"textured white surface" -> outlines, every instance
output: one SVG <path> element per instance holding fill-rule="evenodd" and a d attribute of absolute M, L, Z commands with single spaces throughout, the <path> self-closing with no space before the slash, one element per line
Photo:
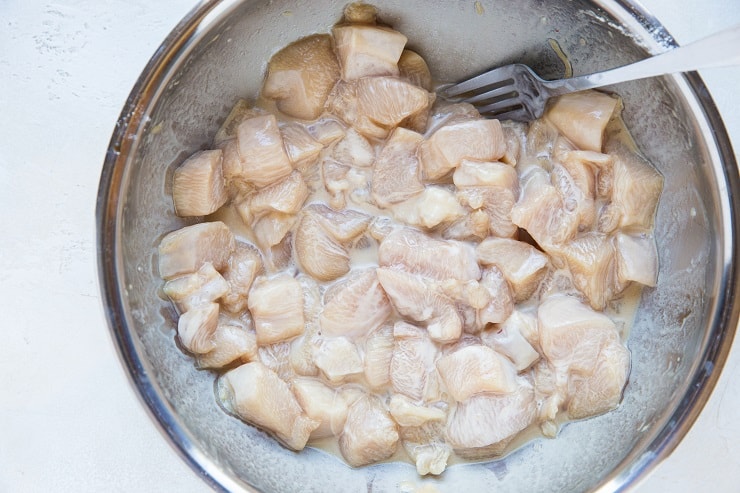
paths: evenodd
<path fill-rule="evenodd" d="M 114 123 L 140 71 L 172 27 L 194 4 L 193 0 L 144 1 L 40 0 L 5 0 L 0 3 L 0 211 L 0 311 L 3 319 L 0 349 L 0 492 L 75 491 L 153 491 L 208 492 L 208 488 L 169 447 L 141 407 L 120 365 L 103 317 L 95 268 L 94 207 L 100 170 Z M 711 400 L 679 448 L 636 489 L 640 492 L 737 492 L 740 477 L 740 343 L 738 339 Z M 682 45 L 724 27 L 740 23 L 740 0 L 643 0 L 644 5 Z M 737 93 L 740 68 L 706 70 L 701 73 L 726 123 L 736 149 L 740 148 L 740 98 Z"/>

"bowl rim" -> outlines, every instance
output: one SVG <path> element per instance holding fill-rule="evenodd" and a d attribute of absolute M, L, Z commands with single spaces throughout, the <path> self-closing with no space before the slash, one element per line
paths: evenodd
<path fill-rule="evenodd" d="M 237 7 L 243 0 L 201 0 L 173 29 L 156 50 L 134 85 L 117 120 L 103 163 L 96 202 L 97 269 L 103 307 L 110 333 L 129 381 L 150 417 L 176 452 L 205 483 L 217 491 L 258 491 L 253 487 L 230 476 L 199 448 L 193 436 L 179 419 L 148 373 L 147 364 L 140 356 L 141 344 L 130 332 L 125 305 L 125 295 L 119 282 L 122 263 L 117 256 L 121 248 L 120 217 L 122 209 L 121 188 L 126 176 L 126 168 L 137 136 L 147 124 L 148 112 L 156 102 L 165 84 L 190 52 L 199 33 L 217 23 Z M 722 273 L 715 306 L 720 306 L 704 339 L 705 345 L 701 365 L 693 370 L 684 395 L 670 419 L 639 456 L 625 459 L 596 487 L 595 491 L 623 491 L 635 486 L 675 449 L 698 417 L 713 391 L 730 351 L 740 315 L 740 301 L 736 302 L 740 277 L 740 246 L 737 241 L 740 236 L 740 176 L 730 140 L 719 112 L 700 76 L 695 72 L 670 76 L 687 86 L 695 99 L 694 109 L 712 131 L 703 135 L 712 135 L 716 150 L 714 162 L 727 184 L 726 195 L 719 198 L 723 227 L 728 236 L 722 246 L 723 258 L 718 259 Z M 637 30 L 666 50 L 678 45 L 666 29 L 636 0 L 591 0 L 617 19 L 626 16 L 632 21 L 631 32 Z"/>

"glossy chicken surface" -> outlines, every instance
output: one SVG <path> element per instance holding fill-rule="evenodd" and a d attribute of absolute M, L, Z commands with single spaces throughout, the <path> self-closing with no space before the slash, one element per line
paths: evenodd
<path fill-rule="evenodd" d="M 263 430 L 294 451 L 331 439 L 344 460 L 353 468 L 406 457 L 421 475 L 441 475 L 450 461 L 491 459 L 504 455 L 532 436 L 556 437 L 561 423 L 605 413 L 618 406 L 629 377 L 630 354 L 626 346 L 635 286 L 656 286 L 660 268 L 653 227 L 663 183 L 662 177 L 637 151 L 621 123 L 619 98 L 592 90 L 555 100 L 542 119 L 526 124 L 483 119 L 472 106 L 439 99 L 422 52 L 408 50 L 406 36 L 378 22 L 374 6 L 353 3 L 333 31 L 300 39 L 276 52 L 268 64 L 262 92 L 253 103 L 239 99 L 215 136 L 212 150 L 200 150 L 174 170 L 172 194 L 175 213 L 198 222 L 162 236 L 158 250 L 158 270 L 178 318 L 174 339 L 200 368 L 218 373 L 217 399 L 229 414 Z"/>

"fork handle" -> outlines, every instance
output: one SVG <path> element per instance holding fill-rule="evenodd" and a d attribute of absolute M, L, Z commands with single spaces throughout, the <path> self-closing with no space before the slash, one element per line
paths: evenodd
<path fill-rule="evenodd" d="M 559 81 L 567 84 L 551 86 L 551 95 L 556 95 L 615 84 L 622 82 L 662 75 L 714 67 L 740 65 L 740 24 L 686 45 L 674 48 L 658 55 L 627 65 L 613 69 Z"/>

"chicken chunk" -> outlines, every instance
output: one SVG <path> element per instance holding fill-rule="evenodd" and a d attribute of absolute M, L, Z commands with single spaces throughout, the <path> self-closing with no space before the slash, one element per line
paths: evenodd
<path fill-rule="evenodd" d="M 448 240 L 437 240 L 423 233 L 410 228 L 402 228 L 391 232 L 380 244 L 378 253 L 380 266 L 393 268 L 420 275 L 427 278 L 438 280 L 456 279 L 461 281 L 478 280 L 481 276 L 481 271 L 476 259 L 474 248 L 465 243 Z M 441 258 L 445 258 L 445 262 L 439 262 Z"/>
<path fill-rule="evenodd" d="M 521 372 L 528 369 L 540 358 L 539 354 L 520 331 L 520 324 L 513 322 L 505 322 L 496 327 L 485 330 L 481 335 L 482 342 L 504 356 L 506 356 L 513 363 L 517 371 Z"/>
<path fill-rule="evenodd" d="M 191 216 L 204 216 L 214 212 L 226 203 L 228 197 L 226 191 L 222 167 L 222 153 L 220 149 L 197 152 L 187 159 L 174 172 L 173 197 L 176 214 L 184 217 Z"/>
<path fill-rule="evenodd" d="M 321 221 L 317 214 L 306 210 L 297 224 L 293 240 L 294 244 L 295 258 L 303 271 L 320 281 L 327 281 L 335 279 L 349 272 L 350 268 L 349 254 L 346 248 L 331 236 L 322 225 Z"/>
<path fill-rule="evenodd" d="M 224 144 L 236 137 L 236 129 L 241 122 L 247 119 L 267 114 L 260 108 L 253 107 L 247 100 L 239 99 L 234 105 L 223 123 L 217 132 L 214 138 L 214 147 L 223 148 Z"/>
<path fill-rule="evenodd" d="M 342 433 L 339 438 L 339 445 L 342 455 L 351 466 L 358 467 L 386 459 L 394 454 L 398 445 L 399 437 L 397 427 L 386 410 L 382 401 L 377 397 L 370 395 L 365 395 L 356 401 L 349 409 Z"/>
<path fill-rule="evenodd" d="M 329 93 L 339 78 L 340 74 L 339 63 L 332 48 L 331 36 L 324 34 L 316 34 L 301 39 L 287 46 L 274 55 L 269 62 L 267 76 L 261 93 L 266 98 L 276 100 L 278 110 L 289 116 L 306 120 L 314 120 L 320 116 Z"/>
<path fill-rule="evenodd" d="M 303 333 L 304 327 L 304 300 L 301 284 L 293 277 L 286 275 L 273 278 L 259 278 L 253 285 L 248 298 L 248 306 L 254 321 L 258 344 L 271 344 L 281 341 L 288 340 Z"/>
<path fill-rule="evenodd" d="M 310 418 L 305 414 L 286 382 L 280 379 L 277 374 L 259 362 L 250 362 L 230 371 L 218 378 L 218 394 L 221 401 L 228 410 L 249 423 L 259 427 L 272 434 L 289 448 L 295 450 L 303 450 L 312 431 L 319 426 L 320 422 Z"/>
<path fill-rule="evenodd" d="M 554 124 L 560 132 L 580 149 L 600 152 L 602 148 L 605 128 L 614 113 L 620 101 L 608 95 L 595 91 L 583 91 L 570 94 L 558 97 L 545 114 L 545 118 Z"/>
<path fill-rule="evenodd" d="M 316 164 L 324 145 L 313 137 L 309 132 L 304 125 L 293 122 L 283 123 L 280 130 L 286 152 L 293 167 L 298 170 L 303 171 L 307 170 Z"/>
<path fill-rule="evenodd" d="M 372 165 L 375 160 L 375 152 L 371 143 L 362 135 L 357 130 L 350 128 L 345 134 L 334 146 L 331 153 L 332 160 L 347 166 L 364 168 Z"/>
<path fill-rule="evenodd" d="M 408 49 L 404 49 L 398 61 L 397 65 L 399 70 L 400 76 L 413 84 L 430 92 L 433 90 L 431 73 L 424 59 L 417 53 Z"/>
<path fill-rule="evenodd" d="M 388 208 L 393 204 L 407 200 L 423 192 L 424 187 L 420 180 L 420 169 L 416 151 L 422 139 L 421 134 L 402 128 L 396 128 L 391 134 L 374 163 L 372 182 L 372 198 L 380 208 Z"/>
<path fill-rule="evenodd" d="M 279 130 L 275 116 L 271 115 L 266 115 L 244 120 L 237 128 L 237 146 L 241 167 L 237 176 L 247 182 L 252 183 L 257 187 L 264 187 L 272 184 L 288 176 L 293 170 L 290 160 L 284 148 L 282 136 Z"/>
<path fill-rule="evenodd" d="M 219 321 L 216 329 L 212 336 L 215 347 L 207 353 L 197 355 L 197 367 L 204 369 L 218 369 L 238 360 L 245 362 L 255 359 L 258 350 L 255 332 L 240 324 L 229 321 Z"/>
<path fill-rule="evenodd" d="M 516 370 L 510 361 L 489 347 L 482 345 L 469 345 L 441 357 L 436 363 L 436 367 L 450 394 L 456 401 L 461 402 L 474 395 L 485 392 L 504 393 L 504 394 L 513 392 L 517 389 Z"/>
<path fill-rule="evenodd" d="M 394 30 L 380 26 L 357 24 L 335 26 L 331 31 L 334 37 L 336 52 L 340 62 L 342 79 L 348 81 L 368 76 L 399 75 L 398 62 L 407 41 L 406 36 Z"/>
<path fill-rule="evenodd" d="M 249 196 L 246 201 L 252 216 L 257 217 L 268 212 L 278 212 L 286 214 L 294 214 L 298 212 L 309 195 L 309 191 L 304 181 L 301 173 L 297 171 L 293 171 L 286 178 L 258 190 Z"/>
<path fill-rule="evenodd" d="M 217 300 L 229 292 L 229 285 L 225 279 L 218 273 L 210 262 L 206 262 L 197 272 L 173 279 L 165 283 L 163 290 L 175 305 L 180 313 L 185 312 L 197 306 L 213 302 Z"/>
<path fill-rule="evenodd" d="M 437 379 L 434 365 L 438 351 L 427 332 L 420 328 L 399 320 L 394 326 L 393 332 L 395 341 L 390 366 L 390 378 L 392 386 L 394 392 L 404 395 L 417 402 L 421 402 L 438 393 L 439 383 Z"/>
<path fill-rule="evenodd" d="M 177 331 L 180 342 L 187 350 L 194 354 L 202 354 L 207 353 L 214 349 L 215 345 L 213 338 L 218 323 L 219 307 L 218 303 L 212 302 L 195 306 L 181 315 L 178 321 L 178 327 Z"/>
<path fill-rule="evenodd" d="M 390 384 L 390 367 L 394 345 L 393 330 L 391 325 L 383 325 L 370 333 L 366 339 L 364 349 L 364 360 L 363 358 L 365 380 L 372 389 L 382 389 Z"/>
<path fill-rule="evenodd" d="M 446 413 L 442 408 L 420 405 L 416 404 L 409 398 L 402 394 L 393 394 L 390 399 L 389 404 L 389 410 L 391 415 L 396 423 L 403 427 L 420 426 L 431 421 L 443 421 L 446 417 Z"/>
<path fill-rule="evenodd" d="M 481 287 L 485 288 L 491 300 L 481 308 L 478 309 L 476 326 L 477 330 L 484 328 L 487 324 L 504 322 L 510 315 L 514 307 L 514 297 L 510 286 L 501 270 L 494 266 L 484 269 L 480 283 Z"/>
<path fill-rule="evenodd" d="M 564 210 L 569 214 L 574 215 L 578 224 L 579 231 L 590 230 L 596 221 L 596 212 L 595 195 L 593 185 L 593 180 L 588 184 L 588 177 L 581 177 L 579 181 L 562 165 L 556 164 L 552 167 L 551 174 L 551 180 L 562 198 Z"/>
<path fill-rule="evenodd" d="M 449 223 L 458 219 L 464 215 L 465 211 L 451 191 L 444 187 L 431 185 L 423 188 L 422 192 L 402 202 L 395 204 L 392 209 L 393 216 L 396 220 L 409 225 L 431 229 L 443 223 Z"/>
<path fill-rule="evenodd" d="M 618 232 L 615 239 L 617 256 L 616 263 L 618 280 L 620 284 L 628 284 L 631 280 L 647 286 L 656 286 L 658 276 L 658 254 L 655 239 L 652 235 L 644 234 L 629 234 Z"/>
<path fill-rule="evenodd" d="M 334 436 L 341 433 L 345 423 L 349 407 L 341 392 L 324 384 L 319 379 L 300 377 L 292 380 L 291 384 L 293 392 L 302 408 L 308 417 L 321 424 L 311 433 L 311 439 Z"/>
<path fill-rule="evenodd" d="M 521 302 L 530 298 L 547 271 L 549 263 L 547 256 L 527 243 L 507 238 L 495 238 L 491 237 L 481 242 L 476 248 L 476 254 L 479 262 L 483 265 L 492 265 L 500 269 L 504 276 L 511 286 L 515 302 Z"/>
<path fill-rule="evenodd" d="M 444 423 L 433 421 L 417 426 L 401 426 L 400 431 L 401 443 L 409 456 L 415 463 L 418 474 L 423 476 L 429 474 L 439 475 L 445 470 L 452 448 L 444 441 Z"/>
<path fill-rule="evenodd" d="M 375 25 L 378 11 L 375 6 L 362 2 L 354 2 L 347 5 L 344 10 L 344 19 L 347 23 L 356 24 L 368 24 Z"/>
<path fill-rule="evenodd" d="M 228 282 L 229 290 L 221 299 L 223 307 L 229 312 L 236 313 L 243 311 L 247 306 L 247 297 L 256 276 L 262 272 L 264 267 L 261 255 L 257 248 L 250 244 L 242 242 L 236 242 L 234 250 L 232 254 L 229 258 L 226 266 L 223 271 L 223 277 Z"/>
<path fill-rule="evenodd" d="M 179 229 L 166 235 L 161 241 L 158 248 L 159 272 L 161 277 L 166 281 L 182 275 L 196 272 L 207 262 L 211 263 L 217 271 L 223 269 L 235 247 L 235 241 L 234 236 L 228 227 L 221 221 L 201 223 Z"/>
<path fill-rule="evenodd" d="M 363 373 L 364 368 L 363 366 L 362 357 L 356 344 L 347 338 L 343 337 L 322 337 L 315 346 L 313 356 L 315 364 L 322 372 L 330 382 L 337 383 L 341 382 L 353 375 L 357 375 Z"/>
<path fill-rule="evenodd" d="M 313 214 L 317 218 L 321 225 L 334 240 L 343 243 L 351 242 L 364 233 L 371 222 L 373 218 L 369 215 L 353 209 L 334 210 L 321 204 L 311 204 L 305 208 L 306 212 Z"/>
<path fill-rule="evenodd" d="M 463 402 L 458 403 L 450 414 L 446 424 L 446 439 L 460 456 L 473 458 L 490 457 L 491 453 L 500 454 L 511 439 L 534 421 L 536 414 L 536 406 L 533 387 L 525 380 L 520 379 L 515 391 L 507 394 L 486 393 L 473 396 Z"/>
<path fill-rule="evenodd" d="M 269 212 L 255 221 L 252 230 L 259 246 L 264 250 L 269 251 L 274 247 L 280 244 L 286 237 L 294 225 L 297 221 L 296 215 L 279 212 Z"/>
<path fill-rule="evenodd" d="M 460 164 L 463 159 L 483 161 L 496 161 L 504 155 L 506 148 L 501 125 L 498 120 L 490 120 L 478 119 L 444 125 L 438 129 L 426 140 L 419 146 L 419 156 L 422 167 L 422 173 L 424 181 L 438 180 L 446 175 Z"/>
<path fill-rule="evenodd" d="M 338 120 L 331 118 L 323 118 L 308 124 L 304 127 L 313 138 L 324 146 L 327 146 L 343 138 L 347 132 L 345 128 Z"/>
<path fill-rule="evenodd" d="M 509 188 L 498 186 L 475 186 L 458 188 L 457 196 L 460 203 L 476 210 L 482 211 L 487 216 L 487 228 L 493 236 L 504 237 L 512 237 L 516 235 L 518 227 L 512 222 L 512 211 L 517 199 L 516 188 Z"/>
<path fill-rule="evenodd" d="M 320 318 L 322 335 L 331 337 L 338 336 L 345 336 L 352 339 L 366 335 L 380 326 L 391 314 L 392 308 L 389 300 L 379 282 L 375 270 L 371 269 L 358 274 L 342 283 L 333 297 L 327 301 Z"/>

